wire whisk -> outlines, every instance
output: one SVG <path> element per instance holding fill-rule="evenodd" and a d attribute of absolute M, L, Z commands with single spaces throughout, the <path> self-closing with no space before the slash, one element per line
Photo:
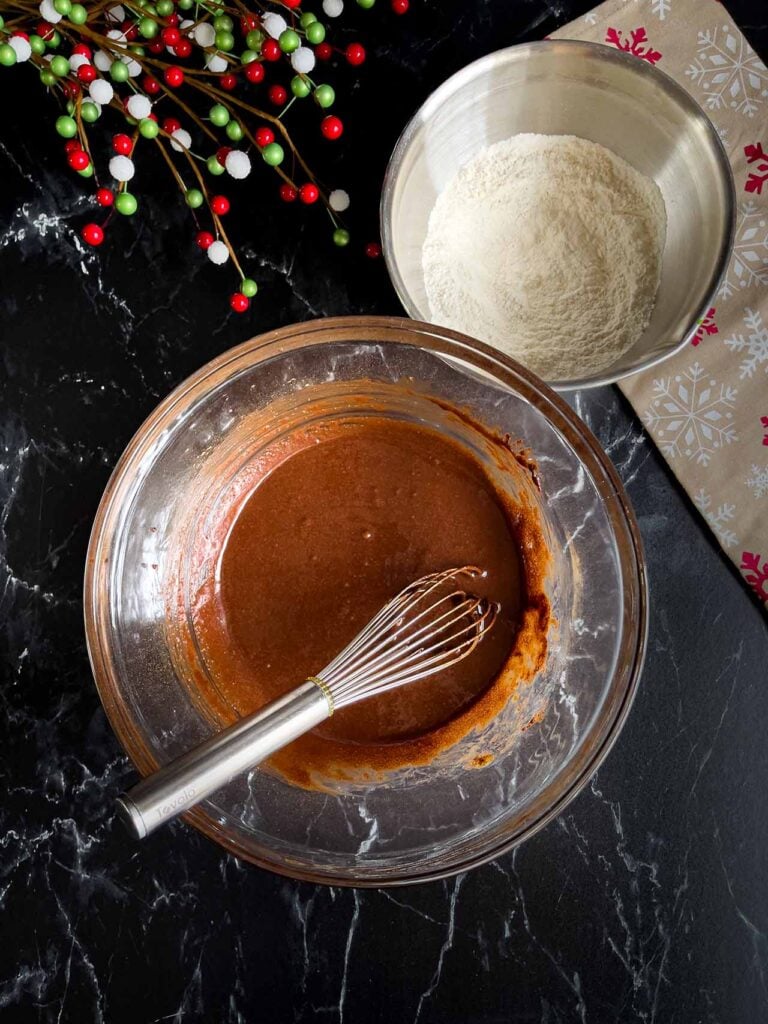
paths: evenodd
<path fill-rule="evenodd" d="M 118 810 L 133 833 L 140 839 L 165 822 L 186 811 L 238 775 L 250 769 L 345 706 L 437 674 L 468 657 L 494 625 L 499 609 L 497 604 L 463 589 L 459 581 L 482 577 L 482 571 L 471 565 L 428 574 L 402 589 L 319 674 L 160 769 L 118 799 Z"/>

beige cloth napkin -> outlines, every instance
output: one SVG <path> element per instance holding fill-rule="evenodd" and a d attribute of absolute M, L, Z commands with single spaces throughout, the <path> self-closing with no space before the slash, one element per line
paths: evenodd
<path fill-rule="evenodd" d="M 629 378 L 621 387 L 681 483 L 752 590 L 768 609 L 768 70 L 753 51 L 719 0 L 610 0 L 553 35 L 595 41 L 623 49 L 658 66 L 685 87 L 711 118 L 728 152 L 734 173 L 738 213 L 735 247 L 728 271 L 708 314 L 686 349 L 656 368 Z"/>

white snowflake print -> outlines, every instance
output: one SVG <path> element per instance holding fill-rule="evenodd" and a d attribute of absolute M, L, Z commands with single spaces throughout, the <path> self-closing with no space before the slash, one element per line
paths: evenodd
<path fill-rule="evenodd" d="M 704 93 L 706 107 L 712 111 L 730 109 L 752 119 L 768 97 L 768 71 L 742 35 L 729 25 L 723 25 L 721 30 L 715 28 L 698 33 L 697 56 L 685 73 Z"/>
<path fill-rule="evenodd" d="M 762 316 L 759 311 L 746 308 L 743 317 L 746 333 L 735 334 L 731 337 L 724 339 L 724 343 L 733 351 L 743 353 L 744 357 L 740 365 L 739 375 L 741 379 L 752 377 L 761 365 L 765 364 L 764 369 L 768 374 L 768 327 L 764 324 Z"/>
<path fill-rule="evenodd" d="M 768 214 L 759 208 L 754 201 L 750 200 L 740 204 L 732 257 L 727 273 L 718 292 L 720 299 L 731 298 L 739 289 L 754 286 L 768 286 Z"/>
<path fill-rule="evenodd" d="M 664 21 L 671 10 L 671 0 L 652 0 L 652 12 L 658 17 L 660 21 Z"/>
<path fill-rule="evenodd" d="M 739 540 L 728 524 L 735 518 L 736 506 L 725 502 L 714 510 L 712 497 L 701 488 L 694 496 L 694 502 L 702 513 L 706 521 L 724 547 L 729 548 L 738 544 Z"/>
<path fill-rule="evenodd" d="M 653 385 L 655 396 L 642 418 L 658 442 L 663 454 L 669 458 L 683 457 L 707 467 L 715 451 L 739 439 L 732 421 L 737 389 L 712 379 L 697 362 L 686 371 L 671 377 L 654 380 Z"/>
<path fill-rule="evenodd" d="M 751 470 L 752 476 L 745 481 L 747 486 L 752 490 L 755 498 L 758 499 L 768 494 L 768 465 L 761 469 L 758 465 L 752 465 Z"/>

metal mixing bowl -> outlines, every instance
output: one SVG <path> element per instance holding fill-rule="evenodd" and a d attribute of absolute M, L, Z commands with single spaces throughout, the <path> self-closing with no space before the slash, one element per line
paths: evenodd
<path fill-rule="evenodd" d="M 668 222 L 660 289 L 651 322 L 639 341 L 610 367 L 587 378 L 547 381 L 558 391 L 606 384 L 657 364 L 683 347 L 709 308 L 729 258 L 733 236 L 734 194 L 729 162 L 712 123 L 685 90 L 649 63 L 602 45 L 575 41 L 547 41 L 510 47 L 476 61 L 450 78 L 429 97 L 407 126 L 394 150 L 385 178 L 381 209 L 383 249 L 391 279 L 408 314 L 418 320 L 432 320 L 424 285 L 421 255 L 430 214 L 437 197 L 457 171 L 484 147 L 519 133 L 570 134 L 604 145 L 657 183 L 665 200 Z"/>

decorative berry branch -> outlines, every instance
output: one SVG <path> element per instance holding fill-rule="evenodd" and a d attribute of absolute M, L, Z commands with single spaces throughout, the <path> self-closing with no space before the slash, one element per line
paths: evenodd
<path fill-rule="evenodd" d="M 214 264 L 232 263 L 239 276 L 239 286 L 229 300 L 232 310 L 245 313 L 258 289 L 257 282 L 246 276 L 221 221 L 231 209 L 228 197 L 212 190 L 209 181 L 225 174 L 238 181 L 251 175 L 253 158 L 259 157 L 280 179 L 278 193 L 283 202 L 323 203 L 330 218 L 334 245 L 347 246 L 351 236 L 339 218 L 351 201 L 343 189 L 326 190 L 299 152 L 283 120 L 293 104 L 312 97 L 321 115 L 320 134 L 329 141 L 339 140 L 345 130 L 341 118 L 328 112 L 337 97 L 332 85 L 312 78 L 318 65 L 339 53 L 352 68 L 362 65 L 367 57 L 362 44 L 354 42 L 336 51 L 326 38 L 326 26 L 298 0 L 255 2 L 253 11 L 241 0 L 94 0 L 87 6 L 70 0 L 0 0 L 0 67 L 28 63 L 38 70 L 41 83 L 59 97 L 65 109 L 54 123 L 63 140 L 68 167 L 96 184 L 94 200 L 105 216 L 86 223 L 79 234 L 88 245 L 101 246 L 113 214 L 132 217 L 140 203 L 128 186 L 134 177 L 137 147 L 151 143 L 157 148 L 179 188 L 196 224 L 196 243 Z M 109 107 L 119 120 L 108 165 L 109 184 L 101 184 L 88 134 Z M 342 14 L 345 0 L 322 0 L 323 13 L 332 20 Z M 389 0 L 395 14 L 405 14 L 409 0 Z M 381 253 L 377 243 L 369 243 L 364 250 L 372 258 Z M 289 89 L 276 79 L 281 70 L 290 74 Z M 253 92 L 271 111 L 242 97 Z M 371 8 L 376 0 L 356 0 L 360 8 Z M 208 154 L 195 152 L 198 143 L 208 146 Z M 207 214 L 212 230 L 206 230 L 200 219 Z"/>

